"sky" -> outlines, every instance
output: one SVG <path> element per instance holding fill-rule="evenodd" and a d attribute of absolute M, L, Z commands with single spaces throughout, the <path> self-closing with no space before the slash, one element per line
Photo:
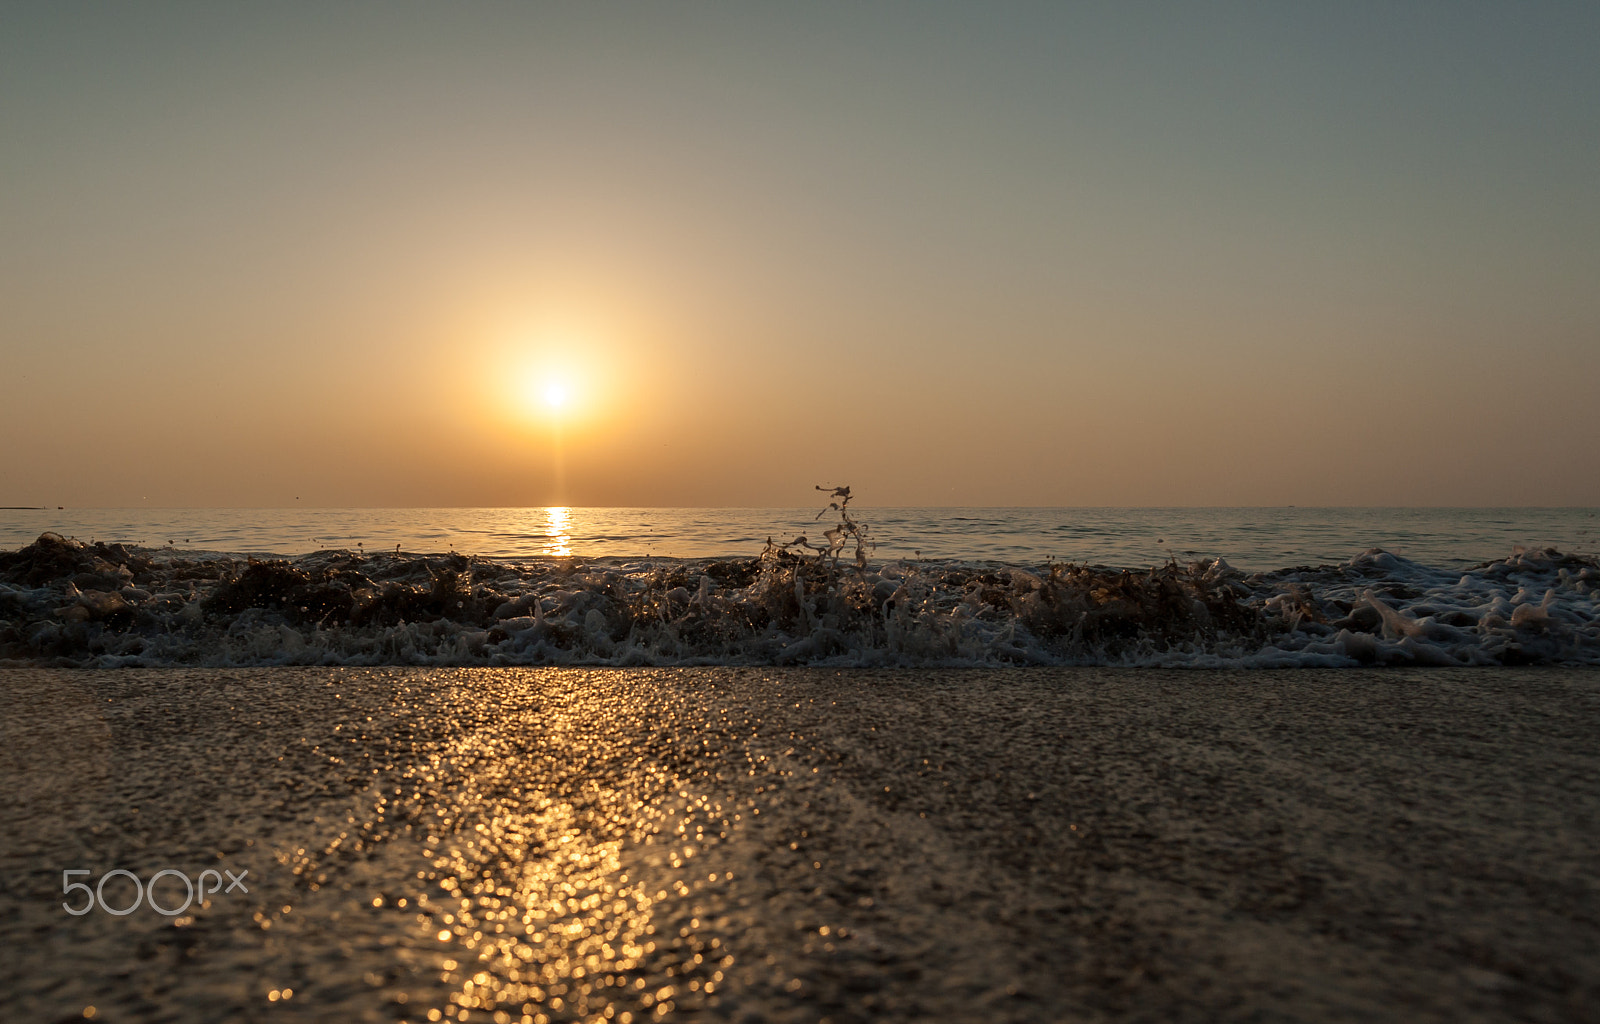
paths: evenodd
<path fill-rule="evenodd" d="M 1600 505 L 1600 5 L 1579 3 L 1220 3 L 82 4 L 0 4 L 0 506 L 802 506 L 816 484 L 847 484 L 869 505 Z"/>

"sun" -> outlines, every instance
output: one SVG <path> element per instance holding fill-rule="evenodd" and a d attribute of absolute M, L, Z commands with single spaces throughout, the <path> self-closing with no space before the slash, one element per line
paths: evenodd
<path fill-rule="evenodd" d="M 570 418 L 577 413 L 579 395 L 575 380 L 570 374 L 562 371 L 546 369 L 542 371 L 529 374 L 525 379 L 522 392 L 522 402 L 527 412 L 546 419 L 561 420 Z"/>
<path fill-rule="evenodd" d="M 543 432 L 567 432 L 591 429 L 605 404 L 614 399 L 617 392 L 617 373 L 588 334 L 550 329 L 511 332 L 487 364 L 503 421 Z"/>

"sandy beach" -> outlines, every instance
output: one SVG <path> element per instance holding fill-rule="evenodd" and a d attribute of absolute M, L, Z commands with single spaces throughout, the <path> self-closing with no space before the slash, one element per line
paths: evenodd
<path fill-rule="evenodd" d="M 1071 669 L 970 670 L 272 668 L 227 670 L 0 670 L 0 866 L 0 1001 L 9 1020 L 410 1020 L 1053 1021 L 1062 1020 L 1593 1020 L 1600 1000 L 1600 671 L 1578 669 L 1237 672 Z M 165 906 L 176 909 L 205 870 L 241 883 L 169 916 L 134 903 L 134 881 Z M 79 917 L 88 890 L 62 891 L 67 869 L 100 900 Z"/>

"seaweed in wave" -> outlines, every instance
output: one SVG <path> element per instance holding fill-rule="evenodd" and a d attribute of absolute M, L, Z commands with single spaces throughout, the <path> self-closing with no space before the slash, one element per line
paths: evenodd
<path fill-rule="evenodd" d="M 1432 569 L 1375 549 L 1344 563 L 1245 575 L 1218 558 L 1137 570 L 1080 564 L 1014 565 L 972 561 L 874 561 L 870 531 L 850 510 L 850 487 L 817 487 L 829 500 L 816 519 L 836 513 L 817 545 L 803 535 L 746 559 L 590 559 L 570 557 L 501 561 L 459 555 L 322 551 L 288 560 L 188 555 L 122 545 L 90 544 L 48 533 L 18 551 L 0 553 L 0 658 L 4 663 L 91 666 L 322 664 L 541 665 L 914 665 L 1103 664 L 1195 666 L 1600 663 L 1600 564 L 1552 550 L 1521 551 L 1462 573 Z"/>

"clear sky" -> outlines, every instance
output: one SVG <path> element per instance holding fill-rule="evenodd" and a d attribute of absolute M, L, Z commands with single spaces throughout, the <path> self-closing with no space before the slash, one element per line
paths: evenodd
<path fill-rule="evenodd" d="M 73 4 L 0 4 L 0 505 L 798 505 L 816 482 L 849 483 L 873 505 L 1600 504 L 1600 3 L 1012 4 Z"/>

